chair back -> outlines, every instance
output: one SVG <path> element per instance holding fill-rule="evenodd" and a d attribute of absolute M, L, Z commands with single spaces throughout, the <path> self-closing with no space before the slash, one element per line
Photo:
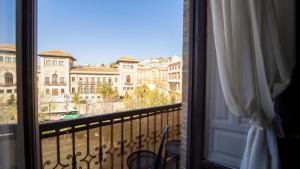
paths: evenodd
<path fill-rule="evenodd" d="M 155 162 L 154 169 L 158 169 L 160 165 L 162 153 L 163 148 L 165 139 L 166 135 L 167 137 L 168 130 L 168 126 L 166 125 L 164 129 L 163 134 L 161 138 L 160 144 L 157 156 L 155 160 Z"/>

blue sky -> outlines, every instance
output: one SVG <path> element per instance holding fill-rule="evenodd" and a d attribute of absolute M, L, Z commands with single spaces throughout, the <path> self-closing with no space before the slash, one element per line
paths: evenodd
<path fill-rule="evenodd" d="M 121 56 L 128 55 L 133 56 L 139 59 L 154 57 L 176 55 L 181 55 L 182 49 L 182 44 L 183 0 L 38 0 L 38 51 L 53 50 L 64 50 L 74 55 L 77 59 L 77 63 L 84 64 L 94 64 L 109 63 Z M 9 43 L 14 42 L 15 37 L 13 36 L 2 38 L 3 34 L 12 34 L 14 24 L 6 24 L 4 29 L 0 25 L 0 42 L 5 42 Z M 5 13 L 0 12 L 0 15 L 11 13 L 15 13 L 6 9 Z M 14 16 L 6 16 L 6 20 L 13 19 Z M 0 0 L 0 6 L 2 6 L 1 1 L 12 1 L 10 0 Z M 1 22 L 4 20 L 0 17 Z"/>

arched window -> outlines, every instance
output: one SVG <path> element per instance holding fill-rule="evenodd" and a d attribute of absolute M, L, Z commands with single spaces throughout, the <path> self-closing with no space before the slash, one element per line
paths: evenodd
<path fill-rule="evenodd" d="M 95 87 L 93 86 L 91 86 L 90 93 L 93 93 L 91 94 L 95 93 Z"/>
<path fill-rule="evenodd" d="M 131 83 L 131 79 L 130 75 L 127 75 L 126 78 L 126 83 Z"/>
<path fill-rule="evenodd" d="M 5 80 L 5 85 L 13 85 L 13 74 L 9 72 L 7 72 L 4 74 Z"/>
<path fill-rule="evenodd" d="M 87 85 L 85 88 L 85 94 L 88 94 L 89 92 L 89 87 Z"/>
<path fill-rule="evenodd" d="M 53 74 L 52 77 L 52 83 L 58 83 L 58 75 L 57 74 Z"/>
<path fill-rule="evenodd" d="M 83 94 L 83 88 L 81 87 L 79 87 L 78 90 L 80 94 Z"/>

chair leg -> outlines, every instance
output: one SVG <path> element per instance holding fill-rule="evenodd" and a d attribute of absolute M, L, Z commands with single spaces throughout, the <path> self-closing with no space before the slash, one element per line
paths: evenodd
<path fill-rule="evenodd" d="M 164 169 L 165 169 L 166 165 L 167 160 L 166 162 L 167 156 L 167 151 L 165 151 L 164 161 L 163 168 Z"/>
<path fill-rule="evenodd" d="M 177 154 L 176 159 L 176 169 L 180 168 L 179 167 L 179 156 Z"/>

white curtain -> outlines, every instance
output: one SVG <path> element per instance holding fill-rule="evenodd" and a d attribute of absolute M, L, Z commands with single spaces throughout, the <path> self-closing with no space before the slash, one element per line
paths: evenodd
<path fill-rule="evenodd" d="M 247 138 L 247 142 L 241 166 L 241 169 L 280 169 L 276 136 L 284 137 L 284 134 L 281 127 L 280 118 L 275 114 L 274 110 L 273 99 L 279 94 L 286 89 L 289 84 L 294 66 L 294 55 L 282 44 L 284 39 L 288 44 L 292 43 L 280 33 L 278 21 L 279 15 L 276 6 L 275 0 L 210 0 L 213 24 L 213 33 L 215 40 L 217 59 L 221 84 L 226 103 L 231 111 L 239 116 L 250 120 L 251 126 Z"/>

